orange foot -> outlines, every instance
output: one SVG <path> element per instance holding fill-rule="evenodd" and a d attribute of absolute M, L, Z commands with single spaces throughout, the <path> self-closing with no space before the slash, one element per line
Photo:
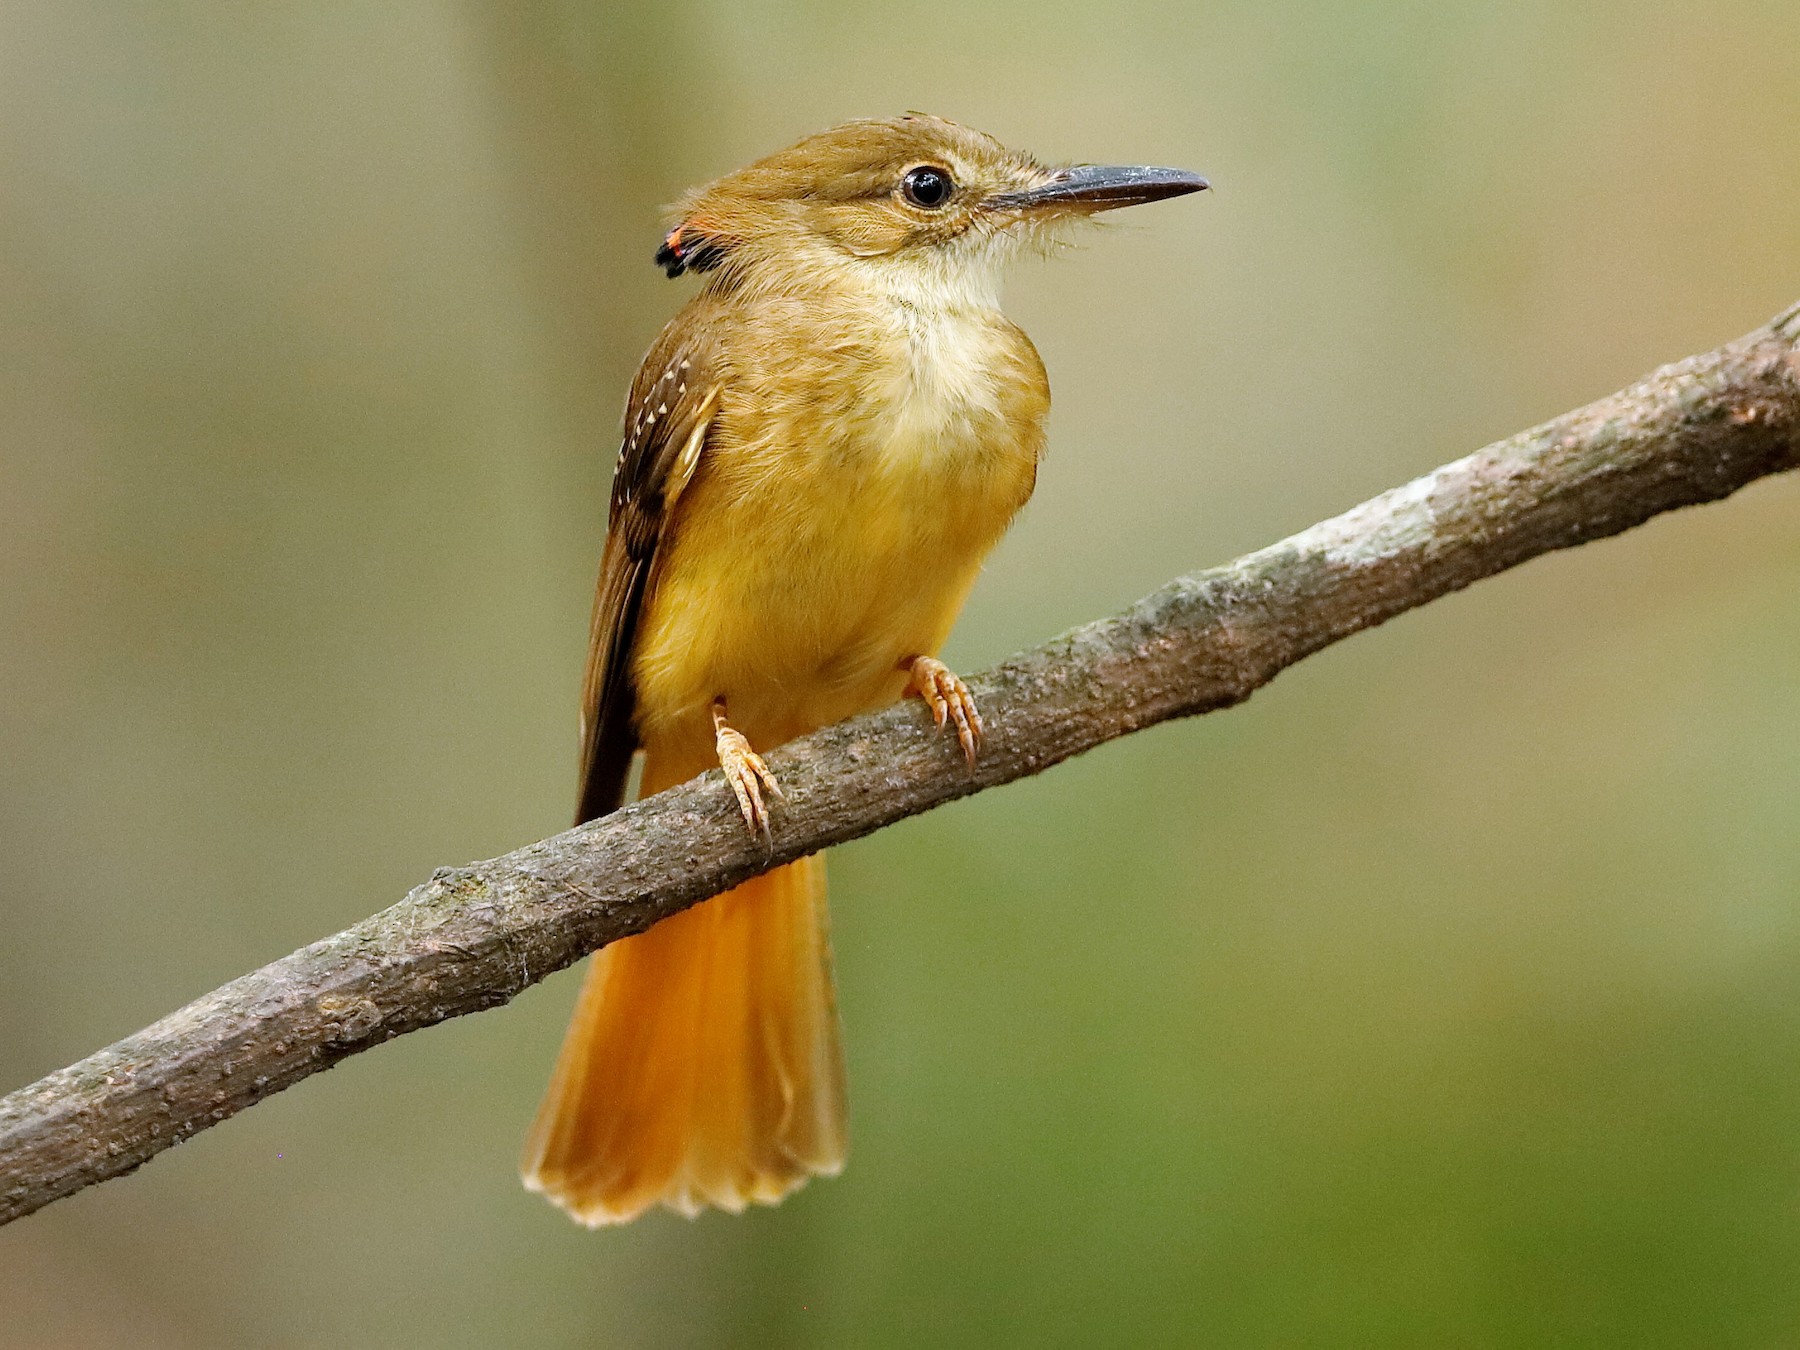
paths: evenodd
<path fill-rule="evenodd" d="M 715 700 L 712 711 L 717 752 L 724 775 L 735 796 L 746 825 L 752 833 L 768 838 L 770 834 L 769 813 L 764 800 L 765 791 L 779 800 L 783 795 L 777 781 L 743 735 L 726 724 L 726 702 L 722 697 Z"/>
<path fill-rule="evenodd" d="M 948 719 L 955 722 L 957 737 L 965 758 L 970 766 L 974 766 L 983 734 L 983 724 L 966 684 L 941 662 L 930 656 L 918 656 L 902 663 L 909 676 L 908 693 L 918 695 L 931 710 L 936 726 L 942 731 Z"/>

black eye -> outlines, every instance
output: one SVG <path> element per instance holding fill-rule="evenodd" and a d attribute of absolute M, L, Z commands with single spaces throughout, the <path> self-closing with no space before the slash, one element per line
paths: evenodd
<path fill-rule="evenodd" d="M 955 183 L 947 170 L 932 166 L 922 166 L 908 171 L 902 179 L 901 188 L 906 199 L 913 204 L 922 208 L 933 209 L 944 205 L 955 190 Z"/>

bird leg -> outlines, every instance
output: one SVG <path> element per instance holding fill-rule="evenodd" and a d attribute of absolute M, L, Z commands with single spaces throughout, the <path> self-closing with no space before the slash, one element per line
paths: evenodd
<path fill-rule="evenodd" d="M 735 796 L 746 825 L 752 833 L 768 838 L 770 834 L 769 814 L 763 795 L 765 791 L 777 799 L 783 796 L 777 781 L 743 735 L 728 725 L 726 718 L 726 700 L 721 696 L 714 700 L 712 711 L 716 748 L 724 775 Z"/>
<path fill-rule="evenodd" d="M 965 683 L 941 662 L 932 657 L 921 655 L 904 660 L 899 667 L 909 674 L 908 693 L 919 696 L 930 709 L 936 725 L 941 731 L 949 719 L 954 721 L 958 740 L 965 758 L 971 767 L 975 764 L 984 729 L 973 699 Z"/>

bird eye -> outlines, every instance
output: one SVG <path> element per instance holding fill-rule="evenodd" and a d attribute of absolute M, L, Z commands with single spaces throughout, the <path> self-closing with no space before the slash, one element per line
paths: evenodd
<path fill-rule="evenodd" d="M 955 189 L 955 184 L 948 170 L 933 166 L 922 166 L 909 170 L 904 176 L 901 183 L 902 193 L 908 201 L 917 206 L 928 209 L 934 209 L 946 204 Z"/>

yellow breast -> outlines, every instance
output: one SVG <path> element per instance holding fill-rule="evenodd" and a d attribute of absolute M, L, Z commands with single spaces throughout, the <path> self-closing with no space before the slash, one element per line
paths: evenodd
<path fill-rule="evenodd" d="M 747 305 L 727 347 L 728 375 L 717 422 L 664 546 L 640 624 L 633 669 L 641 736 L 654 755 L 710 756 L 709 706 L 724 695 L 734 725 L 765 748 L 897 697 L 904 690 L 902 659 L 937 652 L 983 559 L 1032 491 L 1049 394 L 1041 363 L 1026 336 L 992 308 L 927 306 L 890 300 L 833 314 L 790 298 Z"/>

